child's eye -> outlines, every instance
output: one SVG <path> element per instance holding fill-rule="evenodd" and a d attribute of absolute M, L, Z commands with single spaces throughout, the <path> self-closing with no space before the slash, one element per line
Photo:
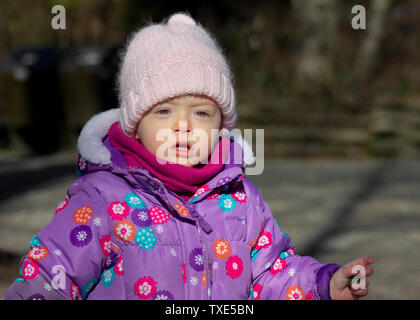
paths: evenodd
<path fill-rule="evenodd" d="M 170 111 L 167 109 L 162 109 L 155 112 L 160 115 L 165 115 L 169 114 Z"/>
<path fill-rule="evenodd" d="M 200 117 L 206 117 L 210 115 L 206 112 L 202 111 L 197 111 L 196 114 Z"/>

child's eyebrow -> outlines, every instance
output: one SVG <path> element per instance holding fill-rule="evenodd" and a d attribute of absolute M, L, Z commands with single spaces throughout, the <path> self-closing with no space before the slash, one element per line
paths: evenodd
<path fill-rule="evenodd" d="M 216 104 L 212 102 L 204 101 L 203 102 L 199 102 L 191 104 L 190 105 L 191 107 L 202 106 L 211 106 L 216 107 Z"/>
<path fill-rule="evenodd" d="M 217 106 L 214 102 L 210 101 L 208 101 L 202 100 L 204 101 L 196 102 L 188 104 L 191 107 L 202 106 L 207 105 L 205 106 L 210 106 L 217 107 Z M 179 100 L 175 100 L 173 101 L 169 101 L 166 103 L 173 105 L 179 105 L 179 102 L 176 102 Z"/>

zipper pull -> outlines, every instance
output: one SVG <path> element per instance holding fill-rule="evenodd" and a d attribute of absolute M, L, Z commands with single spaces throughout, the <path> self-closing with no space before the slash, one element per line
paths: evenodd
<path fill-rule="evenodd" d="M 206 233 L 207 234 L 211 233 L 213 230 L 211 226 L 202 216 L 198 214 L 195 208 L 197 206 L 194 204 L 189 204 L 187 203 L 186 205 L 192 217 L 197 220 L 197 221 L 199 225 Z"/>
<path fill-rule="evenodd" d="M 212 271 L 213 273 L 213 263 L 211 259 L 208 259 L 208 281 L 210 285 L 211 286 L 213 282 Z"/>
<path fill-rule="evenodd" d="M 202 216 L 198 216 L 198 221 L 200 226 L 206 233 L 207 234 L 211 233 L 213 231 L 211 226 L 210 225 Z"/>

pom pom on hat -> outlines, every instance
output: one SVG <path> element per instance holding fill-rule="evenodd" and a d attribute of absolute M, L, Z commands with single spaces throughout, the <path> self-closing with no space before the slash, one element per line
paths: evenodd
<path fill-rule="evenodd" d="M 124 54 L 118 81 L 121 116 L 120 121 L 122 130 L 129 136 L 133 136 L 137 124 L 149 109 L 160 102 L 179 96 L 187 94 L 194 94 L 203 95 L 214 100 L 220 108 L 222 115 L 222 128 L 229 130 L 233 129 L 237 119 L 235 95 L 230 68 L 219 46 L 214 38 L 188 14 L 176 13 L 160 24 L 153 24 L 140 29 L 131 39 Z"/>
<path fill-rule="evenodd" d="M 196 22 L 189 16 L 185 14 L 181 13 L 178 13 L 171 16 L 168 21 L 167 24 L 171 26 L 179 24 L 184 24 L 192 26 L 196 26 Z"/>

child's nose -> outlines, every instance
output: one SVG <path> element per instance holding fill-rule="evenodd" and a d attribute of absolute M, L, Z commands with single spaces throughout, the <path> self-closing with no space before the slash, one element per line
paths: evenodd
<path fill-rule="evenodd" d="M 176 132 L 183 133 L 189 133 L 191 130 L 191 124 L 189 120 L 190 119 L 184 118 L 180 119 L 179 119 L 176 121 L 175 122 L 173 130 Z"/>

